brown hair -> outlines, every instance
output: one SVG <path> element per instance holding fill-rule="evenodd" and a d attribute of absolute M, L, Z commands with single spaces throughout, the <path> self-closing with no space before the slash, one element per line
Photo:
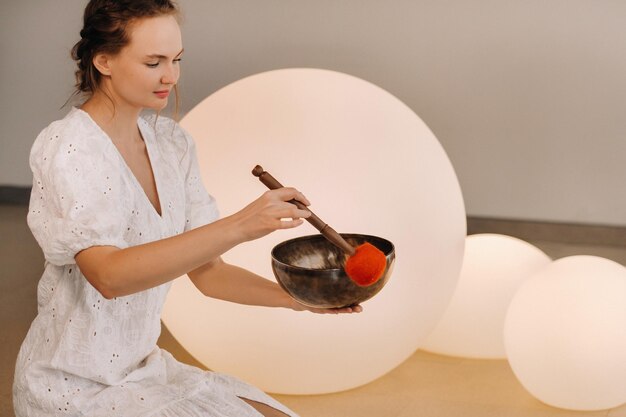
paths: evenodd
<path fill-rule="evenodd" d="M 71 51 L 71 56 L 77 63 L 78 68 L 75 73 L 76 79 L 76 89 L 73 96 L 83 94 L 92 95 L 100 86 L 101 73 L 93 66 L 93 58 L 99 53 L 116 54 L 130 42 L 128 31 L 129 26 L 138 19 L 167 15 L 180 16 L 178 6 L 172 0 L 90 0 L 84 11 L 83 27 L 80 32 L 81 40 L 74 45 Z M 178 115 L 179 97 L 177 85 L 174 85 L 175 99 L 175 115 Z"/>

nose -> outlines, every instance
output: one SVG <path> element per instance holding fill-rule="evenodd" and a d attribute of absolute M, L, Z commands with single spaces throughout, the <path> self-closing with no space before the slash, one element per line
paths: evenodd
<path fill-rule="evenodd" d="M 165 85 L 171 85 L 176 84 L 179 76 L 179 69 L 177 65 L 164 65 L 165 70 L 162 75 L 161 79 L 161 83 Z"/>

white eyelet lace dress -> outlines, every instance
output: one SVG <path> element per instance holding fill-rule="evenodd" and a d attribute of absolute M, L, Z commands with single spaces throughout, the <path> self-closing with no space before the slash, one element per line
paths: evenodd
<path fill-rule="evenodd" d="M 84 416 L 207 417 L 259 417 L 259 412 L 238 397 L 262 402 L 291 416 L 297 415 L 260 390 L 233 377 L 203 370 L 181 363 L 156 345 L 160 332 L 160 315 L 170 283 L 131 295 L 107 300 L 89 284 L 75 264 L 74 256 L 83 249 L 98 245 L 108 245 L 125 248 L 173 236 L 216 220 L 218 213 L 215 201 L 202 186 L 193 140 L 178 124 L 165 117 L 139 118 L 138 124 L 149 154 L 162 210 L 159 215 L 112 142 L 86 112 L 73 108 L 65 118 L 51 124 L 37 137 L 31 152 L 30 163 L 34 178 L 27 222 L 45 255 L 45 270 L 38 285 L 38 313 L 22 345 L 17 359 L 13 391 L 16 417 Z"/>

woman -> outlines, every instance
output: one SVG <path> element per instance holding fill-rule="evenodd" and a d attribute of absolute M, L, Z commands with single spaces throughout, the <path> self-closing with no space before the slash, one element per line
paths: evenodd
<path fill-rule="evenodd" d="M 241 268 L 225 263 L 219 256 L 240 243 L 258 238 L 276 230 L 298 227 L 310 213 L 286 202 L 295 198 L 308 204 L 306 197 L 291 187 L 267 192 L 234 215 L 219 220 L 216 205 L 201 183 L 193 140 L 175 122 L 162 116 L 140 117 L 142 109 L 163 110 L 179 78 L 183 50 L 176 6 L 168 0 L 92 0 L 86 8 L 81 38 L 71 53 L 78 64 L 77 89 L 88 97 L 79 108 L 73 108 L 64 119 L 52 123 L 35 139 L 30 158 L 34 180 L 27 222 L 45 254 L 46 266 L 38 287 L 38 312 L 18 355 L 14 385 L 14 403 L 17 416 L 69 415 L 74 416 L 280 416 L 296 414 L 259 390 L 232 377 L 202 370 L 181 363 L 155 345 L 160 331 L 160 313 L 171 280 L 186 274 L 204 295 L 238 303 L 325 313 L 361 312 L 361 307 L 331 310 L 309 308 L 295 302 L 274 283 Z"/>

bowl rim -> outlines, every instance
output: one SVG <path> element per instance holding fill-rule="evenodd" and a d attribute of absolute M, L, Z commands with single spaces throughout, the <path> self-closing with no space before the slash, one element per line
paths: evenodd
<path fill-rule="evenodd" d="M 277 259 L 274 254 L 277 248 L 285 245 L 291 242 L 299 240 L 322 239 L 327 239 L 321 234 L 312 234 L 310 235 L 305 235 L 289 239 L 276 244 L 271 251 L 271 258 L 273 262 L 294 270 L 315 271 L 343 271 L 344 267 L 338 268 L 327 268 L 319 269 L 309 268 L 287 264 Z M 389 240 L 376 235 L 352 233 L 340 233 L 341 237 L 348 238 L 355 236 L 364 237 L 372 237 L 387 242 L 391 248 L 389 252 L 384 255 L 387 258 L 395 253 L 395 245 Z"/>

